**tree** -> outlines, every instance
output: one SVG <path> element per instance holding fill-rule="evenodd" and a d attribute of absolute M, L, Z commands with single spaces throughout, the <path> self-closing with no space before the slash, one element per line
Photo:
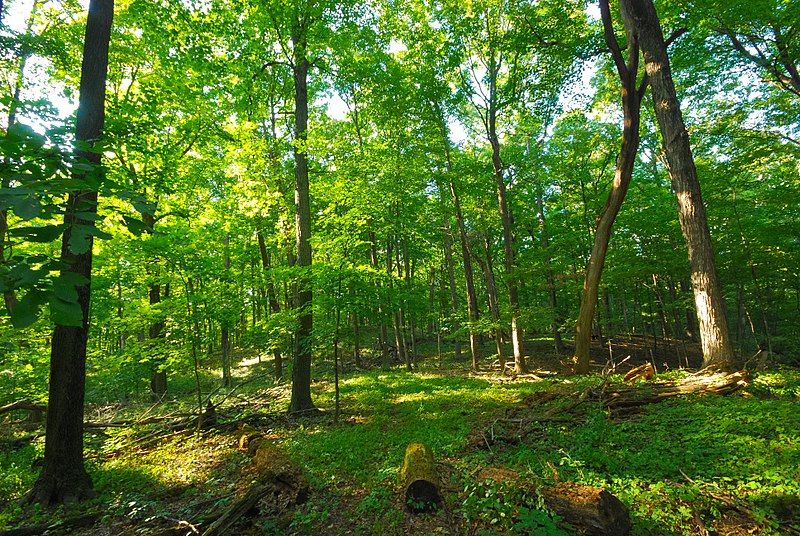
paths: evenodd
<path fill-rule="evenodd" d="M 621 0 L 624 21 L 629 32 L 637 36 L 645 61 L 645 66 L 652 90 L 655 113 L 659 126 L 673 189 L 677 198 L 679 219 L 688 250 L 692 284 L 698 318 L 704 365 L 708 367 L 729 368 L 735 367 L 736 361 L 728 332 L 727 317 L 722 291 L 717 276 L 712 243 L 695 163 L 671 73 L 666 44 L 656 10 L 651 0 Z"/>
<path fill-rule="evenodd" d="M 621 148 L 617 159 L 614 179 L 605 205 L 597 221 L 592 250 L 586 269 L 579 313 L 576 325 L 575 346 L 575 372 L 582 374 L 588 373 L 592 323 L 594 318 L 599 286 L 613 225 L 625 198 L 632 178 L 634 165 L 638 154 L 641 103 L 647 88 L 649 79 L 646 73 L 639 80 L 639 45 L 636 34 L 627 27 L 627 61 L 622 55 L 621 49 L 614 32 L 612 17 L 608 0 L 599 0 L 605 40 L 610 52 L 620 81 L 623 116 L 623 127 Z M 675 40 L 683 31 L 674 34 L 669 40 Z"/>
<path fill-rule="evenodd" d="M 82 315 L 80 325 L 56 324 L 51 342 L 50 381 L 43 469 L 28 497 L 28 501 L 51 504 L 81 500 L 92 496 L 92 481 L 85 469 L 83 458 L 83 426 L 86 352 L 89 327 L 89 310 L 91 291 L 93 229 L 97 210 L 97 190 L 102 177 L 100 141 L 103 130 L 109 43 L 114 7 L 114 0 L 91 0 L 88 11 L 81 72 L 79 106 L 77 115 L 74 178 L 83 188 L 69 193 L 64 217 L 66 226 L 62 239 L 61 258 L 64 265 L 60 275 L 66 285 L 73 285 L 64 292 L 76 292 Z"/>

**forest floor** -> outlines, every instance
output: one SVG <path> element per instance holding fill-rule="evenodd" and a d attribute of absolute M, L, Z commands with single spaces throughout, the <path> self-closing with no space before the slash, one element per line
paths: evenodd
<path fill-rule="evenodd" d="M 94 524 L 87 527 L 54 528 L 49 534 L 132 535 L 202 534 L 205 519 L 228 506 L 253 478 L 248 472 L 250 459 L 237 443 L 237 424 L 243 420 L 286 453 L 303 470 L 310 484 L 309 500 L 278 515 L 256 515 L 244 518 L 229 534 L 476 534 L 570 534 L 554 529 L 535 494 L 519 492 L 557 481 L 604 487 L 628 506 L 636 534 L 800 534 L 800 371 L 786 367 L 752 375 L 749 387 L 734 394 L 678 397 L 643 407 L 631 416 L 613 418 L 601 403 L 591 400 L 568 408 L 579 394 L 610 380 L 612 386 L 623 383 L 621 375 L 566 376 L 557 357 L 531 361 L 539 368 L 531 375 L 508 378 L 493 372 L 474 373 L 453 362 L 452 354 L 421 360 L 416 371 L 346 369 L 341 380 L 341 417 L 333 423 L 333 384 L 326 380 L 313 383 L 314 401 L 324 411 L 307 419 L 286 416 L 290 386 L 270 381 L 267 363 L 237 369 L 237 390 L 217 392 L 217 426 L 200 432 L 174 425 L 197 404 L 189 384 L 174 384 L 173 397 L 155 407 L 142 400 L 88 405 L 87 421 L 106 422 L 170 415 L 168 420 L 136 425 L 87 429 L 86 456 L 98 496 L 94 500 L 49 511 L 19 507 L 19 501 L 36 477 L 43 444 L 41 426 L 7 419 L 0 432 L 0 529 L 69 520 L 90 512 Z M 434 514 L 410 515 L 404 506 L 397 474 L 409 442 L 423 442 L 433 448 L 445 500 Z M 498 426 L 507 415 L 562 415 L 561 419 L 539 422 L 531 418 L 523 435 Z M 680 378 L 689 373 L 679 370 L 664 371 L 662 362 L 657 379 Z M 512 477 L 501 483 L 480 479 L 489 471 Z"/>

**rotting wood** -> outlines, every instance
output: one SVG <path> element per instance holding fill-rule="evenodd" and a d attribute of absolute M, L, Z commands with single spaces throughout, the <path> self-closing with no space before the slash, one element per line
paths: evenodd
<path fill-rule="evenodd" d="M 540 414 L 529 414 L 530 408 L 552 400 L 560 395 L 544 393 L 531 399 L 521 408 L 514 408 L 506 413 L 505 417 L 496 419 L 483 429 L 476 430 L 468 438 L 468 444 L 476 448 L 491 450 L 492 446 L 498 443 L 509 444 L 518 444 L 545 423 L 560 422 L 569 422 L 575 420 L 574 410 L 587 401 L 598 398 L 605 390 L 607 382 L 603 381 L 600 385 L 588 387 L 582 391 L 573 393 L 570 401 L 563 405 L 555 406 Z"/>
<path fill-rule="evenodd" d="M 648 362 L 644 364 L 634 368 L 627 373 L 624 377 L 624 381 L 632 382 L 636 380 L 641 378 L 645 380 L 651 380 L 655 375 L 655 370 L 652 363 Z"/>
<path fill-rule="evenodd" d="M 547 510 L 556 514 L 563 520 L 558 523 L 562 528 L 571 530 L 575 534 L 598 536 L 625 536 L 631 533 L 632 524 L 627 508 L 619 499 L 604 489 L 570 482 L 563 482 L 543 486 L 533 485 L 521 480 L 519 473 L 510 469 L 499 467 L 484 467 L 476 474 L 477 481 L 491 480 L 498 483 L 519 488 L 529 497 L 541 497 Z"/>
<path fill-rule="evenodd" d="M 604 489 L 600 488 L 567 482 L 563 482 L 555 485 L 542 487 L 539 491 L 548 509 L 554 512 L 568 524 L 575 533 L 593 536 L 624 536 L 631 533 L 632 523 L 627 508 L 619 499 Z"/>
<path fill-rule="evenodd" d="M 429 446 L 421 443 L 410 443 L 407 447 L 403 464 L 400 471 L 400 477 L 403 487 L 404 502 L 410 513 L 419 513 L 433 510 L 442 500 L 439 488 L 440 484 L 434 461 L 433 453 Z"/>
<path fill-rule="evenodd" d="M 203 536 L 214 536 L 232 533 L 231 529 L 240 519 L 256 509 L 263 515 L 275 515 L 307 500 L 309 493 L 309 484 L 302 471 L 282 450 L 272 444 L 262 443 L 255 453 L 247 474 L 255 476 L 255 480 L 242 496 L 225 509 L 207 529 L 203 532 Z"/>
<path fill-rule="evenodd" d="M 654 403 L 658 403 L 673 397 L 695 394 L 705 394 L 728 395 L 740 390 L 749 385 L 749 376 L 745 371 L 734 373 L 696 374 L 680 380 L 652 383 L 642 387 L 628 386 L 608 390 L 601 399 L 613 418 L 639 412 L 643 406 Z"/>

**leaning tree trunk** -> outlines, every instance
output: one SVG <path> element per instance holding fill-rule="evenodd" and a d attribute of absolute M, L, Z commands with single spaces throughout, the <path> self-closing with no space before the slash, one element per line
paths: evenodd
<path fill-rule="evenodd" d="M 310 241 L 311 225 L 308 165 L 306 142 L 308 122 L 308 74 L 310 63 L 307 57 L 307 46 L 308 18 L 298 12 L 292 26 L 294 87 L 295 91 L 295 144 L 294 149 L 295 179 L 296 231 L 297 266 L 302 272 L 298 282 L 297 302 L 299 326 L 295 335 L 295 351 L 292 373 L 292 390 L 289 412 L 307 411 L 314 409 L 310 391 L 311 379 L 312 333 L 313 324 L 312 309 L 312 290 L 309 270 L 312 263 L 312 253 Z"/>
<path fill-rule="evenodd" d="M 598 296 L 598 291 L 612 230 L 613 225 L 628 191 L 638 150 L 640 138 L 639 130 L 641 102 L 647 82 L 646 76 L 638 90 L 636 85 L 639 60 L 639 47 L 636 34 L 628 30 L 628 54 L 627 63 L 623 60 L 620 48 L 614 33 L 608 0 L 600 0 L 601 13 L 605 30 L 605 39 L 616 65 L 621 84 L 623 115 L 623 132 L 621 148 L 617 160 L 614 180 L 605 205 L 598 219 L 592 251 L 586 269 L 579 314 L 576 325 L 575 346 L 575 373 L 584 374 L 589 372 L 591 334 Z"/>
<path fill-rule="evenodd" d="M 691 278 L 698 318 L 704 366 L 726 369 L 735 368 L 736 360 L 730 340 L 723 296 L 716 271 L 713 248 L 700 186 L 687 132 L 683 119 L 673 80 L 666 46 L 659 20 L 652 0 L 621 0 L 623 15 L 628 31 L 636 34 L 644 57 L 646 71 L 649 77 L 653 95 L 655 112 L 659 125 L 673 189 L 677 197 L 679 221 L 687 246 L 692 275 Z"/>
<path fill-rule="evenodd" d="M 85 470 L 83 456 L 83 430 L 86 352 L 89 324 L 90 284 L 92 269 L 92 235 L 87 236 L 89 244 L 85 251 L 74 252 L 69 243 L 75 226 L 94 227 L 94 215 L 97 209 L 97 190 L 93 188 L 70 192 L 65 215 L 66 228 L 62 239 L 61 260 L 66 267 L 61 272 L 84 280 L 76 287 L 82 318 L 81 326 L 67 326 L 56 323 L 51 345 L 50 377 L 44 460 L 44 467 L 27 498 L 31 502 L 50 504 L 86 499 L 93 494 L 91 478 Z M 114 7 L 114 0 L 90 0 L 85 36 L 75 139 L 80 143 L 94 144 L 101 136 L 104 122 L 104 107 L 110 33 Z M 75 149 L 76 160 L 91 163 L 92 171 L 75 170 L 75 179 L 88 184 L 95 184 L 102 177 L 101 152 L 80 148 Z"/>

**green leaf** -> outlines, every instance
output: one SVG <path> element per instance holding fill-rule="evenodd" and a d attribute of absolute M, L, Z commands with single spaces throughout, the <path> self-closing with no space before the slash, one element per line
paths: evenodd
<path fill-rule="evenodd" d="M 33 195 L 26 195 L 10 199 L 12 204 L 14 213 L 20 218 L 24 220 L 29 220 L 34 218 L 40 214 L 42 208 L 37 196 Z"/>
<path fill-rule="evenodd" d="M 53 322 L 59 325 L 79 327 L 83 325 L 83 314 L 79 303 L 70 301 L 63 300 L 54 295 L 50 302 L 50 315 Z M 74 297 L 77 299 L 77 292 Z"/>
<path fill-rule="evenodd" d="M 11 315 L 11 323 L 15 328 L 20 329 L 27 327 L 35 323 L 39 316 L 41 306 L 46 300 L 47 294 L 43 291 L 36 289 L 32 289 L 21 298 L 16 305 Z"/>
<path fill-rule="evenodd" d="M 142 235 L 143 233 L 152 231 L 151 227 L 147 225 L 139 219 L 123 215 L 123 220 L 125 225 L 129 232 L 133 234 L 138 237 Z"/>
<path fill-rule="evenodd" d="M 50 224 L 41 226 L 14 228 L 9 231 L 9 235 L 22 238 L 27 241 L 41 243 L 46 243 L 54 241 L 62 235 L 64 227 L 63 224 Z"/>

